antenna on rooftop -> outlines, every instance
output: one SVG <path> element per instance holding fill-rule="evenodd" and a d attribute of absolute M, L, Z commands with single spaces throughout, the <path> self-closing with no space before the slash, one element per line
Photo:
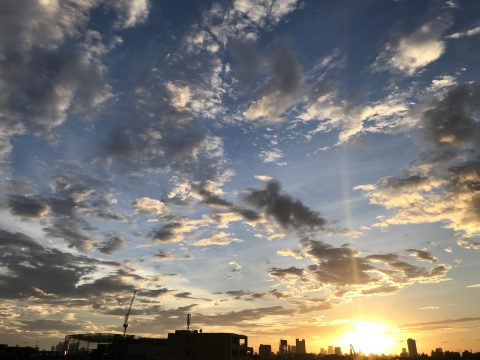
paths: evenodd
<path fill-rule="evenodd" d="M 189 330 L 191 321 L 191 314 L 189 313 L 187 313 L 187 331 Z"/>
<path fill-rule="evenodd" d="M 128 321 L 131 311 L 133 303 L 135 298 L 136 292 L 136 290 L 135 289 L 130 303 L 130 304 L 129 308 L 125 316 L 124 325 L 123 323 L 124 331 L 123 335 L 124 339 L 126 337 L 126 333 L 128 326 Z"/>

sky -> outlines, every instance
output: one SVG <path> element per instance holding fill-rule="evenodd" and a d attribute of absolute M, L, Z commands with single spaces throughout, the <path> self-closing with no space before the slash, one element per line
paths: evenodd
<path fill-rule="evenodd" d="M 415 338 L 420 353 L 436 348 L 480 351 L 478 299 L 480 295 L 480 84 L 480 1 L 374 0 L 233 0 L 229 1 L 79 0 L 2 0 L 0 16 L 0 342 L 48 348 L 71 333 L 122 332 L 123 319 L 135 288 L 137 292 L 127 331 L 131 334 L 158 337 L 186 326 L 186 313 L 192 313 L 192 328 L 245 334 L 256 351 L 262 342 L 276 350 L 280 339 L 305 338 L 308 353 L 332 345 L 347 350 L 351 342 L 358 352 L 399 353 L 409 337 Z"/>

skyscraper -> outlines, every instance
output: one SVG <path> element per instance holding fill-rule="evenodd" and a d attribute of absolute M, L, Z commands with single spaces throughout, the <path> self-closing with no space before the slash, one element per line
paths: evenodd
<path fill-rule="evenodd" d="M 406 340 L 407 341 L 409 357 L 417 357 L 418 355 L 417 351 L 416 342 L 414 339 L 410 338 Z"/>
<path fill-rule="evenodd" d="M 296 353 L 301 354 L 306 354 L 306 350 L 305 339 L 299 340 L 301 339 L 296 339 Z"/>
<path fill-rule="evenodd" d="M 279 349 L 279 353 L 287 353 L 288 346 L 287 341 L 288 340 L 281 339 L 280 342 Z"/>

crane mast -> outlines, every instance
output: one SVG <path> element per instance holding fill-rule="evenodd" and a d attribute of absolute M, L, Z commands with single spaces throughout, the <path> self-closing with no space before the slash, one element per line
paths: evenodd
<path fill-rule="evenodd" d="M 134 290 L 132 298 L 130 303 L 129 308 L 126 314 L 125 313 L 125 318 L 123 326 L 124 330 L 123 335 L 124 339 L 126 337 L 126 333 L 128 326 L 128 321 L 131 311 L 132 307 L 136 294 L 136 290 Z"/>

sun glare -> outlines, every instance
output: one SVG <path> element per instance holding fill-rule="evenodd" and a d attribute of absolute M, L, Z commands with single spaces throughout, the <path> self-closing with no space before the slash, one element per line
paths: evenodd
<path fill-rule="evenodd" d="M 397 342 L 395 335 L 395 329 L 390 328 L 384 324 L 380 323 L 365 321 L 357 321 L 352 324 L 352 330 L 344 333 L 341 337 L 341 345 L 343 350 L 349 350 L 351 344 L 356 352 L 361 352 L 365 354 L 375 353 L 378 354 L 388 354 L 396 352 Z"/>

